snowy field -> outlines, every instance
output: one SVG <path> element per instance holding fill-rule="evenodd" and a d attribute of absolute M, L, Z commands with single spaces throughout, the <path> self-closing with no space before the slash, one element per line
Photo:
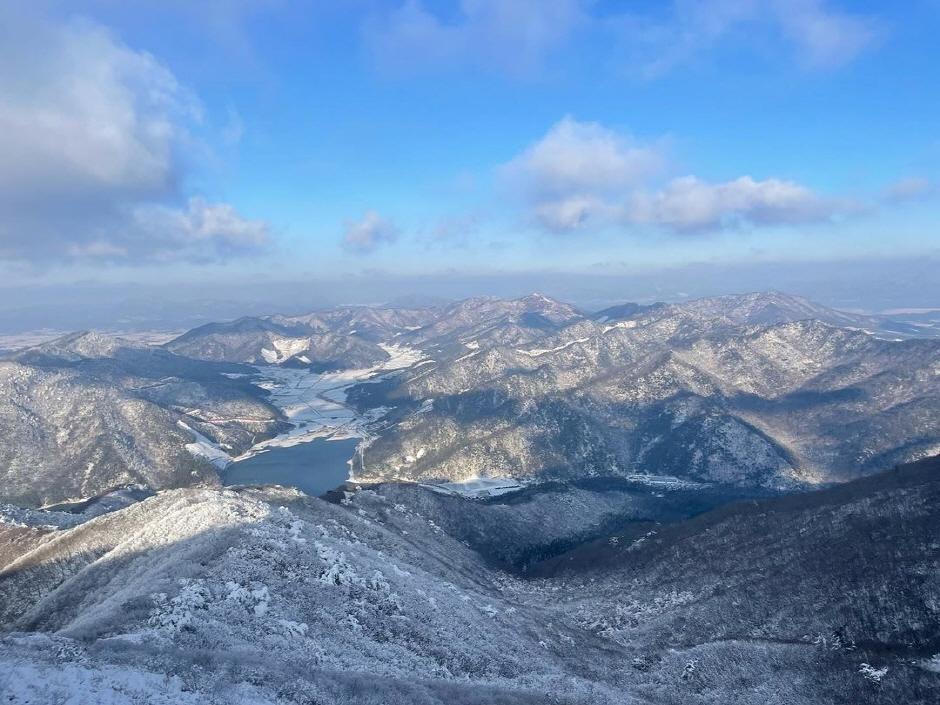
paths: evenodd
<path fill-rule="evenodd" d="M 279 409 L 294 426 L 287 432 L 257 444 L 244 454 L 231 460 L 239 461 L 273 447 L 286 447 L 325 437 L 335 439 L 363 437 L 365 427 L 385 414 L 387 409 L 379 407 L 360 414 L 346 404 L 347 390 L 354 385 L 369 380 L 378 380 L 388 374 L 414 365 L 425 358 L 421 351 L 407 346 L 382 345 L 391 357 L 383 363 L 369 368 L 316 374 L 308 371 L 271 366 L 257 367 L 261 378 L 256 385 L 270 392 L 270 402 Z"/>
<path fill-rule="evenodd" d="M 665 487 L 669 489 L 692 489 L 708 487 L 710 483 L 695 482 L 668 475 L 637 474 L 625 475 L 625 479 L 629 481 L 647 485 Z"/>
<path fill-rule="evenodd" d="M 524 485 L 513 478 L 476 478 L 460 482 L 444 482 L 432 484 L 418 483 L 422 486 L 439 493 L 464 496 L 470 498 L 481 498 L 496 496 L 522 489 Z"/>
<path fill-rule="evenodd" d="M 223 470 L 233 459 L 217 444 L 204 435 L 200 433 L 181 420 L 178 420 L 177 426 L 191 434 L 194 438 L 193 442 L 185 445 L 186 450 L 193 455 L 203 457 L 218 468 Z"/>
<path fill-rule="evenodd" d="M 370 409 L 363 413 L 358 412 L 346 403 L 347 390 L 354 385 L 367 380 L 378 380 L 389 374 L 412 366 L 424 359 L 423 353 L 417 349 L 396 345 L 382 345 L 391 357 L 383 363 L 369 368 L 320 373 L 271 365 L 257 366 L 259 377 L 254 383 L 270 393 L 269 401 L 280 410 L 293 426 L 289 431 L 256 444 L 243 454 L 233 457 L 215 443 L 182 422 L 178 424 L 194 436 L 194 441 L 185 447 L 192 454 L 203 457 L 220 469 L 274 448 L 288 447 L 322 438 L 335 440 L 364 437 L 366 426 L 382 417 L 389 410 L 384 407 Z M 222 373 L 232 377 L 237 375 Z"/>

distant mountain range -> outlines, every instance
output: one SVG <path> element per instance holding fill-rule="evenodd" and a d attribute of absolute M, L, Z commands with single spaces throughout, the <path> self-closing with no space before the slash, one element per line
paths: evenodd
<path fill-rule="evenodd" d="M 312 372 L 371 367 L 388 359 L 390 346 L 419 348 L 425 360 L 379 384 L 363 384 L 352 389 L 348 400 L 362 409 L 381 407 L 391 410 L 371 427 L 355 460 L 354 473 L 359 480 L 457 481 L 507 476 L 523 482 L 654 473 L 700 482 L 783 489 L 843 480 L 940 451 L 940 339 L 895 339 L 878 336 L 879 320 L 836 311 L 793 296 L 772 292 L 645 306 L 625 304 L 592 314 L 539 294 L 511 300 L 480 298 L 421 309 L 347 307 L 300 316 L 251 318 L 201 326 L 158 348 L 92 333 L 78 333 L 10 355 L 0 365 L 0 426 L 6 437 L 20 439 L 0 449 L 0 498 L 31 504 L 87 497 L 125 484 L 159 488 L 216 482 L 212 457 L 185 450 L 201 437 L 233 456 L 289 427 L 283 415 L 252 382 L 256 366 L 294 367 Z"/>
<path fill-rule="evenodd" d="M 846 479 L 940 451 L 940 341 L 935 339 L 885 340 L 862 330 L 870 320 L 818 306 L 799 298 L 772 292 L 647 307 L 620 307 L 589 317 L 541 296 L 508 302 L 472 301 L 461 303 L 455 315 L 402 337 L 416 345 L 428 345 L 435 363 L 401 375 L 394 385 L 372 390 L 367 384 L 352 393 L 366 404 L 397 404 L 402 411 L 380 430 L 357 458 L 356 476 L 362 479 L 457 480 L 488 476 L 544 479 L 646 473 L 671 475 L 692 480 L 783 488 Z"/>
<path fill-rule="evenodd" d="M 424 308 L 344 307 L 297 316 L 244 317 L 230 322 L 204 324 L 165 344 L 168 350 L 196 359 L 308 367 L 316 371 L 367 366 L 388 358 L 381 343 L 404 342 L 435 350 L 454 343 L 456 338 L 483 337 L 491 343 L 524 344 L 579 321 L 593 320 L 603 323 L 636 319 L 643 315 L 682 316 L 690 323 L 697 321 L 711 330 L 813 319 L 836 325 L 879 331 L 884 323 L 878 318 L 839 312 L 793 296 L 774 293 L 698 300 L 687 304 L 620 305 L 589 315 L 570 305 L 538 294 L 510 300 L 484 297 Z"/>

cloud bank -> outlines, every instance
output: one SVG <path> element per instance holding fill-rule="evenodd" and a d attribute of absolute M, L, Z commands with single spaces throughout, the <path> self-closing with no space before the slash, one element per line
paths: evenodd
<path fill-rule="evenodd" d="M 661 179 L 669 160 L 661 146 L 644 144 L 596 123 L 583 123 L 567 117 L 552 127 L 543 137 L 501 168 L 499 173 L 525 207 L 530 221 L 551 232 L 569 232 L 581 229 L 648 225 L 676 232 L 708 231 L 745 225 L 760 226 L 824 222 L 849 209 L 848 204 L 819 196 L 806 186 L 776 178 L 757 180 L 747 175 L 725 182 L 709 182 L 692 175 Z"/>
<path fill-rule="evenodd" d="M 913 201 L 923 200 L 938 193 L 936 185 L 926 178 L 918 176 L 911 176 L 900 179 L 889 186 L 884 193 L 884 200 L 890 204 L 898 204 Z"/>
<path fill-rule="evenodd" d="M 119 260 L 130 263 L 177 260 L 219 259 L 256 251 L 269 241 L 267 225 L 242 218 L 231 205 L 184 197 L 181 186 L 188 173 L 183 153 L 194 146 L 189 129 L 201 121 L 201 103 L 154 56 L 128 48 L 103 27 L 80 19 L 62 23 L 7 7 L 0 10 L 0 178 L 0 258 L 17 261 Z"/>

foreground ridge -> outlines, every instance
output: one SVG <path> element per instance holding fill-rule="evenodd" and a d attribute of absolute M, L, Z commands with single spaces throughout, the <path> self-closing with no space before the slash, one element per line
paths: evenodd
<path fill-rule="evenodd" d="M 620 532 L 574 549 L 540 566 L 536 580 L 522 580 L 498 569 L 454 535 L 453 516 L 479 527 L 485 505 L 416 488 L 360 490 L 334 505 L 287 489 L 174 490 L 65 530 L 4 526 L 5 535 L 22 548 L 0 573 L 3 637 L 0 652 L 13 698 L 52 698 L 78 692 L 113 702 L 384 702 L 421 697 L 427 702 L 712 702 L 733 693 L 738 702 L 927 702 L 940 677 L 931 660 L 940 649 L 936 620 L 940 460 L 932 459 L 824 491 L 729 506 L 637 534 Z"/>

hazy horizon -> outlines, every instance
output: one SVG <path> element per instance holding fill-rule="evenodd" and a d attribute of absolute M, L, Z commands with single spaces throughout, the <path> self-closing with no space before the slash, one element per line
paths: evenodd
<path fill-rule="evenodd" d="M 429 273 L 423 276 L 398 276 L 384 271 L 334 279 L 316 278 L 292 280 L 259 278 L 251 281 L 174 282 L 161 285 L 93 281 L 0 289 L 0 334 L 14 334 L 45 329 L 64 331 L 89 328 L 110 331 L 181 329 L 214 320 L 228 320 L 246 315 L 295 314 L 344 305 L 423 305 L 478 296 L 512 298 L 538 291 L 591 311 L 624 302 L 651 303 L 656 301 L 677 302 L 695 298 L 771 290 L 802 296 L 837 309 L 877 314 L 894 309 L 940 308 L 940 284 L 932 274 L 940 265 L 940 260 L 928 257 L 916 259 L 859 260 L 838 263 L 811 262 L 744 264 L 692 264 L 673 268 L 621 272 L 559 272 Z"/>

